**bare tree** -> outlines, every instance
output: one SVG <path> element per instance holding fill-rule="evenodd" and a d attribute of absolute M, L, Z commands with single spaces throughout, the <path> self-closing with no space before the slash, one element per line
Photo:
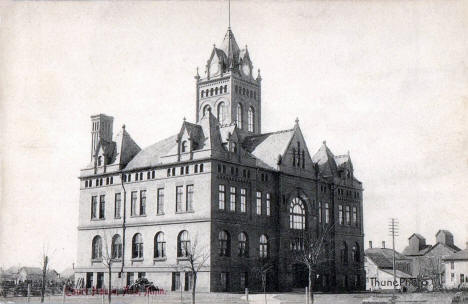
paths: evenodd
<path fill-rule="evenodd" d="M 41 303 L 45 302 L 44 301 L 45 290 L 46 286 L 47 276 L 47 272 L 49 259 L 48 255 L 44 252 L 43 256 L 42 267 L 42 273 L 41 292 Z"/>
<path fill-rule="evenodd" d="M 254 276 L 255 277 L 259 278 L 261 282 L 261 287 L 264 294 L 264 300 L 266 304 L 266 291 L 268 274 L 273 271 L 274 267 L 274 265 L 271 259 L 267 257 L 259 257 L 254 259 L 253 263 L 254 267 L 252 267 L 252 272 Z"/>
<path fill-rule="evenodd" d="M 115 260 L 116 256 L 113 255 L 117 254 L 112 248 L 112 238 L 111 241 L 111 249 L 109 249 L 108 235 L 107 235 L 106 231 L 103 231 L 104 248 L 104 252 L 102 252 L 102 264 L 107 268 L 108 274 L 108 303 L 111 304 L 112 284 L 112 266 Z"/>
<path fill-rule="evenodd" d="M 322 264 L 328 262 L 329 257 L 330 255 L 325 245 L 333 228 L 333 224 L 329 225 L 323 226 L 321 230 L 317 232 L 313 232 L 308 230 L 303 230 L 301 233 L 295 248 L 293 248 L 293 259 L 297 262 L 305 265 L 308 271 L 308 287 L 311 303 L 313 303 L 314 297 L 312 292 L 313 284 L 315 280 L 315 275 Z"/>
<path fill-rule="evenodd" d="M 188 248 L 183 248 L 185 255 L 187 259 L 187 263 L 183 263 L 182 269 L 191 273 L 192 283 L 192 304 L 196 304 L 196 289 L 197 277 L 199 272 L 207 263 L 210 256 L 209 251 L 204 247 L 200 247 L 198 240 L 198 234 L 190 244 Z"/>

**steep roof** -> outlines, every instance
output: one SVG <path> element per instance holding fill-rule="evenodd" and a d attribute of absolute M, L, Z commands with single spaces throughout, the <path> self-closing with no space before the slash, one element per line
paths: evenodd
<path fill-rule="evenodd" d="M 257 158 L 257 165 L 269 169 L 277 170 L 278 161 L 279 155 L 283 155 L 286 150 L 291 139 L 294 134 L 294 129 L 289 129 L 280 131 L 251 136 L 246 137 L 244 141 L 244 148 L 249 152 L 255 157 Z"/>
<path fill-rule="evenodd" d="M 19 270 L 21 271 L 23 270 L 29 275 L 42 275 L 42 269 L 38 267 L 23 267 Z"/>
<path fill-rule="evenodd" d="M 432 245 L 424 245 L 422 248 L 415 252 L 415 251 L 411 250 L 413 249 L 409 246 L 405 247 L 405 248 L 402 253 L 405 255 L 410 256 L 419 256 L 424 255 L 430 251 L 433 247 Z"/>
<path fill-rule="evenodd" d="M 227 57 L 228 61 L 228 66 L 232 63 L 238 62 L 237 61 L 239 57 L 240 50 L 233 33 L 229 27 L 228 29 L 223 40 L 221 48 L 223 50 Z"/>
<path fill-rule="evenodd" d="M 393 268 L 393 250 L 389 248 L 368 248 L 365 252 L 365 256 L 366 256 L 372 260 L 378 267 L 383 269 L 388 268 Z M 395 255 L 397 260 L 406 260 L 407 258 L 403 255 L 396 251 L 395 250 Z"/>
<path fill-rule="evenodd" d="M 412 276 L 411 275 L 404 272 L 400 270 L 396 269 L 395 272 L 396 276 L 400 278 L 412 278 Z M 381 270 L 389 274 L 393 275 L 393 270 L 394 269 L 390 270 L 383 269 Z"/>
<path fill-rule="evenodd" d="M 468 249 L 466 249 L 457 252 L 445 258 L 444 259 L 444 260 L 449 261 L 468 261 Z"/>
<path fill-rule="evenodd" d="M 140 151 L 128 164 L 125 168 L 125 170 L 129 170 L 153 166 L 160 164 L 160 157 L 168 153 L 172 147 L 176 145 L 177 134 L 169 137 L 154 144 Z"/>
<path fill-rule="evenodd" d="M 116 145 L 115 148 L 115 162 L 118 164 L 126 165 L 130 160 L 142 150 L 131 137 L 127 131 L 125 130 L 125 126 L 123 126 L 120 132 L 116 135 L 115 140 Z"/>
<path fill-rule="evenodd" d="M 337 171 L 337 165 L 335 159 L 335 157 L 328 147 L 326 146 L 326 142 L 324 141 L 322 145 L 312 158 L 312 161 L 318 165 L 320 173 L 325 177 L 334 176 L 336 171 Z"/>

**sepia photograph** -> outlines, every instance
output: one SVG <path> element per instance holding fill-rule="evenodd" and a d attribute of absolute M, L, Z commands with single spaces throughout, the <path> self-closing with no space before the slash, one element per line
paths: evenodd
<path fill-rule="evenodd" d="M 115 0 L 7 0 L 0 2 L 0 246 L 0 304 L 26 303 L 77 304 L 215 304 L 376 304 L 389 303 L 468 304 L 468 0 L 330 0 L 203 0 L 199 1 Z"/>

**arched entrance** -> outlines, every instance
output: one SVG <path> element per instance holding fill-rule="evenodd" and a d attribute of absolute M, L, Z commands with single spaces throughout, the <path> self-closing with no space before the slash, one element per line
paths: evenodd
<path fill-rule="evenodd" d="M 293 265 L 292 269 L 293 273 L 293 288 L 304 288 L 308 286 L 308 271 L 307 267 L 303 264 L 299 263 Z"/>

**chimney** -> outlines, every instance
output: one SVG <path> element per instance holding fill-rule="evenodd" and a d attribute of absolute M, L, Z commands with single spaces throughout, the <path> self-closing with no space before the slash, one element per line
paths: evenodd
<path fill-rule="evenodd" d="M 385 245 L 385 241 L 382 241 L 382 248 L 385 249 L 386 248 Z"/>
<path fill-rule="evenodd" d="M 372 248 L 372 241 L 369 241 L 369 248 Z M 468 246 L 468 241 L 467 244 Z"/>

